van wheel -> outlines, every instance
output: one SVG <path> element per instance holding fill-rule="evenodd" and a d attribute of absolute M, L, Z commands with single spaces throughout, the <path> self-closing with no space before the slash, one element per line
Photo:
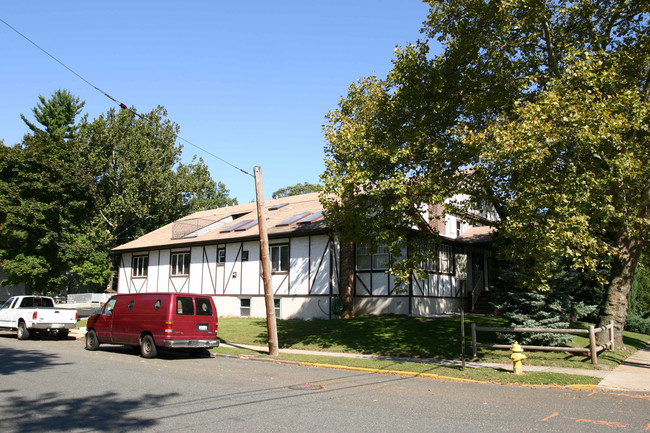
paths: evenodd
<path fill-rule="evenodd" d="M 147 358 L 153 358 L 157 356 L 157 349 L 155 345 L 153 337 L 150 335 L 144 335 L 141 340 L 141 353 L 142 357 Z"/>
<path fill-rule="evenodd" d="M 30 334 L 28 329 L 26 328 L 25 323 L 21 321 L 18 326 L 17 333 L 17 338 L 20 340 L 25 340 L 29 339 Z"/>
<path fill-rule="evenodd" d="M 98 349 L 100 344 L 95 331 L 91 330 L 86 333 L 86 335 L 85 346 L 86 350 L 93 351 Z"/>

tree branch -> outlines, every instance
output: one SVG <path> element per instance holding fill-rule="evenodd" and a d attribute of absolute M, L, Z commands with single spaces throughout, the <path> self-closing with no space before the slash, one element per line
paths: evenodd
<path fill-rule="evenodd" d="M 554 74 L 558 77 L 560 76 L 560 71 L 555 51 L 552 40 L 550 27 L 548 22 L 545 18 L 542 22 L 542 26 L 544 37 L 546 44 L 546 50 L 548 55 L 549 65 Z"/>

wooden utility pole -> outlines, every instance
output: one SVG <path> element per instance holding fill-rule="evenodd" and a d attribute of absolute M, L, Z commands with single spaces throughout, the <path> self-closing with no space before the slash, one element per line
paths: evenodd
<path fill-rule="evenodd" d="M 278 356 L 278 343 L 275 310 L 273 292 L 271 274 L 271 266 L 269 252 L 268 234 L 266 228 L 266 219 L 263 204 L 264 204 L 262 180 L 261 167 L 255 165 L 254 170 L 254 175 L 256 187 L 256 195 L 258 222 L 260 241 L 260 256 L 262 265 L 267 320 L 269 355 L 274 356 Z"/>

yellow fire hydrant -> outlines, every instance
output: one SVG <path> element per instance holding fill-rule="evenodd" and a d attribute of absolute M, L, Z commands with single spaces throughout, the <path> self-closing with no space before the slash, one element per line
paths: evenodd
<path fill-rule="evenodd" d="M 522 361 L 527 358 L 523 353 L 523 349 L 516 341 L 510 349 L 511 353 L 510 358 L 513 362 L 513 374 L 522 374 Z"/>

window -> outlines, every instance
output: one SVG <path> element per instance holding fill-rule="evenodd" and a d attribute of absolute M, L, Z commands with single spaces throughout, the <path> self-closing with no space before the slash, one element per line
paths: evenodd
<path fill-rule="evenodd" d="M 20 305 L 20 308 L 53 308 L 54 306 L 53 300 L 49 298 L 44 298 L 36 296 L 37 297 L 24 297 Z"/>
<path fill-rule="evenodd" d="M 189 275 L 190 256 L 190 252 L 183 252 L 181 253 L 172 253 L 171 258 L 171 275 Z"/>
<path fill-rule="evenodd" d="M 279 318 L 281 314 L 281 299 L 275 298 L 274 299 L 274 304 L 275 314 L 276 318 Z"/>
<path fill-rule="evenodd" d="M 422 255 L 422 258 L 419 266 L 421 270 L 432 272 L 437 270 L 438 256 L 438 246 L 431 242 L 424 241 L 419 244 L 418 249 L 418 253 Z"/>
<path fill-rule="evenodd" d="M 118 298 L 111 298 L 104 306 L 102 312 L 103 315 L 111 315 L 116 303 L 117 299 Z"/>
<path fill-rule="evenodd" d="M 212 314 L 212 307 L 209 299 L 200 298 L 196 298 L 195 300 L 196 304 L 197 315 L 204 316 L 211 316 Z"/>
<path fill-rule="evenodd" d="M 218 265 L 222 265 L 225 264 L 226 255 L 226 251 L 225 248 L 218 248 L 217 251 L 217 263 Z"/>
<path fill-rule="evenodd" d="M 240 301 L 240 316 L 245 317 L 246 317 L 250 316 L 251 300 L 250 298 L 241 298 Z"/>
<path fill-rule="evenodd" d="M 377 246 L 375 253 L 371 253 L 371 247 L 367 244 L 362 244 L 357 246 L 357 260 L 356 265 L 357 269 L 385 269 L 389 268 L 392 261 L 392 256 L 386 247 L 387 246 L 381 244 Z"/>
<path fill-rule="evenodd" d="M 289 245 L 285 244 L 275 245 L 270 246 L 271 263 L 272 267 L 272 272 L 289 272 Z"/>
<path fill-rule="evenodd" d="M 148 256 L 134 256 L 132 260 L 132 277 L 147 277 L 148 261 Z"/>
<path fill-rule="evenodd" d="M 440 245 L 440 273 L 451 273 L 451 247 L 448 245 Z"/>
<path fill-rule="evenodd" d="M 194 315 L 194 310 L 193 299 L 190 297 L 177 297 L 177 315 Z"/>
<path fill-rule="evenodd" d="M 245 250 L 246 251 L 242 251 L 241 261 L 248 261 L 249 259 L 249 251 Z"/>

